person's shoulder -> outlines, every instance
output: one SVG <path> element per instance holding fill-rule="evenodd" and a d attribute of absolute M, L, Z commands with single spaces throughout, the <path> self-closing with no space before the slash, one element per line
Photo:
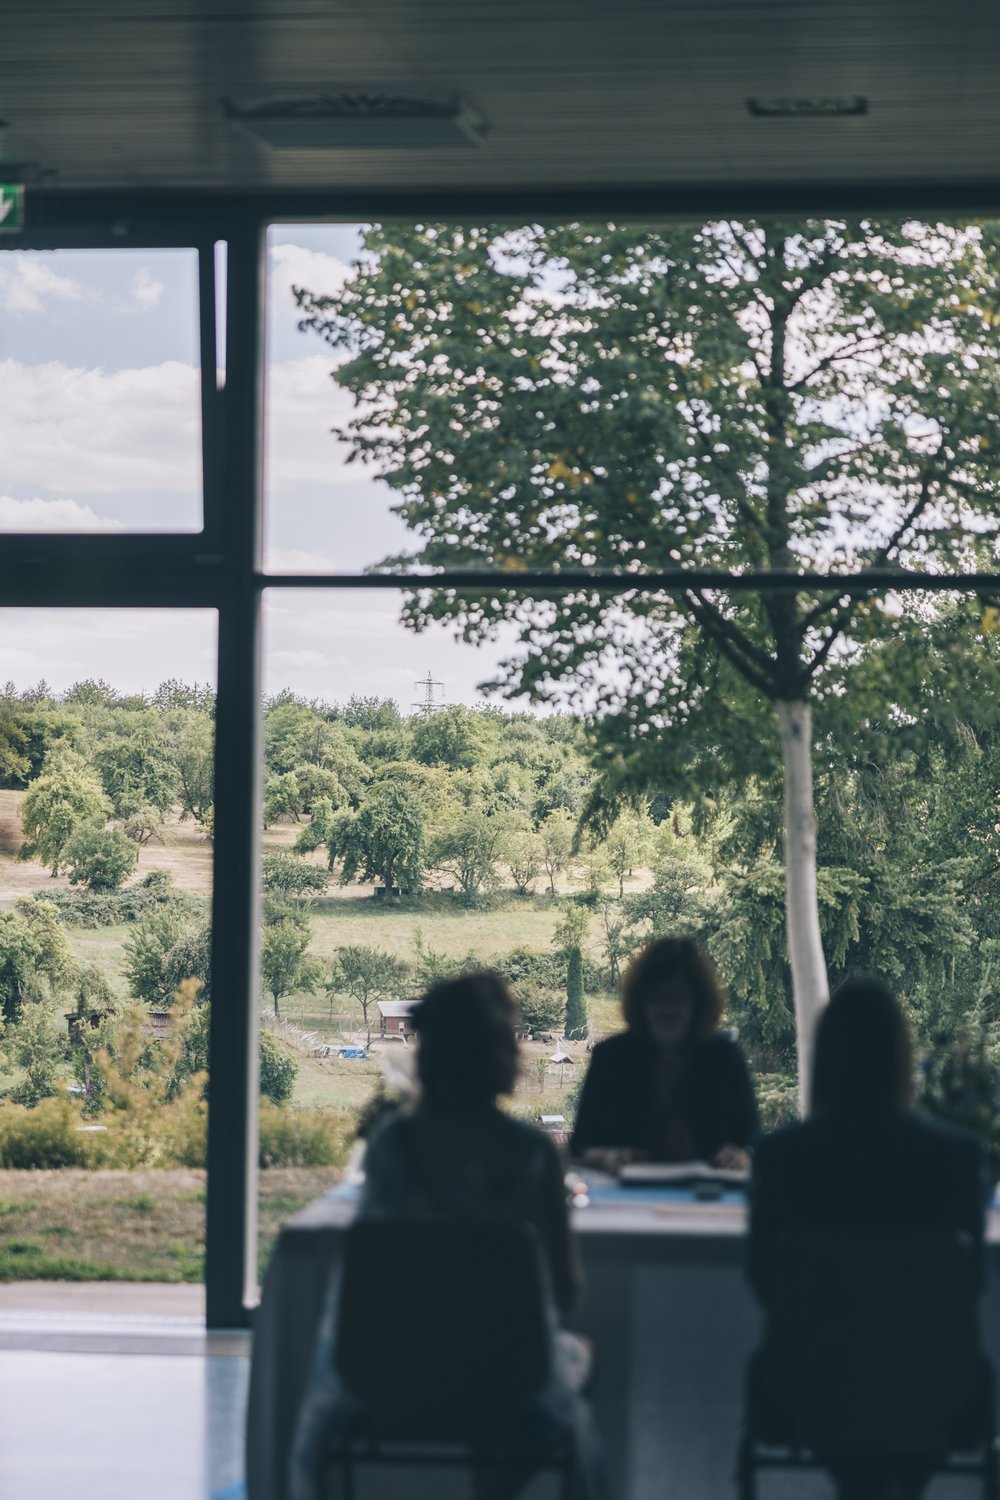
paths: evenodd
<path fill-rule="evenodd" d="M 412 1129 L 412 1113 L 402 1105 L 386 1111 L 371 1128 L 366 1144 L 366 1157 L 370 1159 L 372 1155 L 388 1150 L 392 1150 L 409 1139 Z"/>
<path fill-rule="evenodd" d="M 556 1146 L 550 1135 L 534 1124 L 498 1110 L 494 1122 L 497 1137 L 501 1140 L 505 1154 L 524 1161 L 538 1160 L 545 1161 L 551 1156 L 557 1155 Z"/>
<path fill-rule="evenodd" d="M 612 1064 L 630 1059 L 637 1054 L 645 1051 L 642 1037 L 633 1028 L 629 1028 L 604 1039 L 593 1047 L 591 1054 L 591 1066 Z"/>
<path fill-rule="evenodd" d="M 696 1042 L 695 1058 L 700 1066 L 721 1070 L 736 1071 L 745 1071 L 746 1063 L 744 1055 L 737 1041 L 723 1031 L 716 1031 Z"/>
<path fill-rule="evenodd" d="M 921 1144 L 928 1150 L 956 1160 L 962 1157 L 978 1158 L 984 1150 L 983 1138 L 975 1132 L 952 1122 L 922 1113 L 913 1113 L 903 1117 L 901 1128 L 910 1139 Z"/>
<path fill-rule="evenodd" d="M 821 1134 L 813 1120 L 791 1122 L 760 1136 L 755 1145 L 753 1155 L 755 1172 L 759 1171 L 762 1165 L 766 1168 L 778 1163 L 789 1163 L 804 1155 L 808 1156 L 816 1147 Z"/>

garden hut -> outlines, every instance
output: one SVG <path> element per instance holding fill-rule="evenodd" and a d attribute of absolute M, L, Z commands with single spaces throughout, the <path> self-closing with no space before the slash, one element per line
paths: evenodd
<path fill-rule="evenodd" d="M 400 1038 L 405 1041 L 414 1034 L 415 1029 L 412 1021 L 411 1012 L 417 1001 L 413 999 L 398 1001 L 378 1002 L 380 1036 L 384 1038 Z"/>

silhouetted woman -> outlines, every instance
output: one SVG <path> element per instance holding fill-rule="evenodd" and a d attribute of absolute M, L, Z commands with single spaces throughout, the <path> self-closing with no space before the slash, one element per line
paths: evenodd
<path fill-rule="evenodd" d="M 674 1162 L 701 1160 L 733 1167 L 748 1165 L 747 1150 L 757 1129 L 757 1112 L 752 1084 L 740 1048 L 718 1030 L 725 1002 L 711 963 L 692 938 L 661 938 L 645 947 L 626 971 L 621 995 L 627 1030 L 595 1046 L 582 1092 L 571 1146 L 572 1154 L 589 1164 L 612 1169 L 631 1160 Z"/>
<path fill-rule="evenodd" d="M 766 1311 L 769 1307 L 784 1233 L 794 1229 L 887 1233 L 963 1230 L 981 1248 L 989 1184 L 984 1144 L 971 1133 L 913 1111 L 911 1042 L 906 1020 L 892 992 L 878 979 L 858 977 L 841 984 L 822 1014 L 816 1036 L 810 1118 L 761 1139 L 755 1151 L 751 1198 L 750 1279 Z M 900 1499 L 920 1495 L 925 1473 L 917 1466 L 873 1475 L 868 1468 L 834 1468 L 842 1497 L 883 1495 L 894 1482 Z M 782 1426 L 780 1410 L 775 1409 L 758 1373 L 754 1390 L 770 1425 Z"/>
<path fill-rule="evenodd" d="M 580 1277 L 570 1233 L 563 1171 L 554 1145 L 544 1133 L 507 1115 L 498 1107 L 497 1098 L 512 1091 L 517 1077 L 516 1006 L 502 978 L 485 972 L 436 983 L 411 1014 L 418 1039 L 417 1066 L 420 1093 L 414 1107 L 397 1110 L 376 1127 L 368 1144 L 359 1216 L 394 1219 L 511 1219 L 534 1227 L 545 1259 L 556 1314 L 566 1316 L 579 1294 Z M 596 1500 L 605 1493 L 603 1461 L 578 1393 L 590 1363 L 584 1342 L 569 1333 L 555 1333 L 555 1377 L 544 1399 L 553 1415 L 574 1427 L 580 1464 L 579 1496 Z M 293 1500 L 311 1500 L 321 1494 L 317 1469 L 325 1425 L 338 1395 L 332 1366 L 335 1339 L 334 1288 L 329 1298 L 314 1379 L 302 1411 L 293 1462 Z M 524 1474 L 513 1486 L 479 1478 L 481 1495 L 511 1494 L 531 1476 Z"/>

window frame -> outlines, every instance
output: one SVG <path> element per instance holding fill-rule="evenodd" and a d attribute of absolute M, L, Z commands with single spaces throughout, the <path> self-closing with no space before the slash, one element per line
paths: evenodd
<path fill-rule="evenodd" d="M 273 223 L 453 220 L 521 221 L 612 218 L 691 222 L 741 214 L 768 217 L 838 214 L 1000 216 L 1000 184 L 941 183 L 870 188 L 784 185 L 614 189 L 588 191 L 367 194 L 263 193 L 214 198 L 178 193 L 47 194 L 29 202 L 29 227 L 0 251 L 186 247 L 198 252 L 204 528 L 191 533 L 92 534 L 0 533 L 0 607 L 214 608 L 218 615 L 215 849 L 213 884 L 213 981 L 206 1221 L 206 1318 L 209 1328 L 243 1327 L 251 1323 L 257 1285 L 257 1085 L 261 696 L 261 612 L 264 589 L 498 588 L 527 594 L 572 591 L 582 583 L 608 592 L 622 587 L 622 575 L 604 570 L 511 575 L 462 569 L 415 575 L 265 573 L 262 566 L 265 273 L 266 233 Z M 876 587 L 997 591 L 1000 572 L 955 575 L 881 570 L 878 575 L 822 576 L 822 584 L 858 594 Z M 807 586 L 810 574 L 734 576 L 689 569 L 682 574 L 628 574 L 630 590 L 668 593 L 692 585 L 784 589 Z M 215 246 L 227 245 L 225 384 L 217 389 Z"/>

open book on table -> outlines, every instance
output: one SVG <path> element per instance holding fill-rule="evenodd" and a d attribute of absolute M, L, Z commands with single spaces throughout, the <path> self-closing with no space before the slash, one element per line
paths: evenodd
<path fill-rule="evenodd" d="M 744 1186 L 749 1180 L 748 1169 L 715 1167 L 707 1162 L 695 1160 L 675 1163 L 636 1162 L 623 1165 L 619 1171 L 619 1182 L 625 1186 L 677 1186 L 696 1183 L 709 1182 L 725 1185 Z"/>

